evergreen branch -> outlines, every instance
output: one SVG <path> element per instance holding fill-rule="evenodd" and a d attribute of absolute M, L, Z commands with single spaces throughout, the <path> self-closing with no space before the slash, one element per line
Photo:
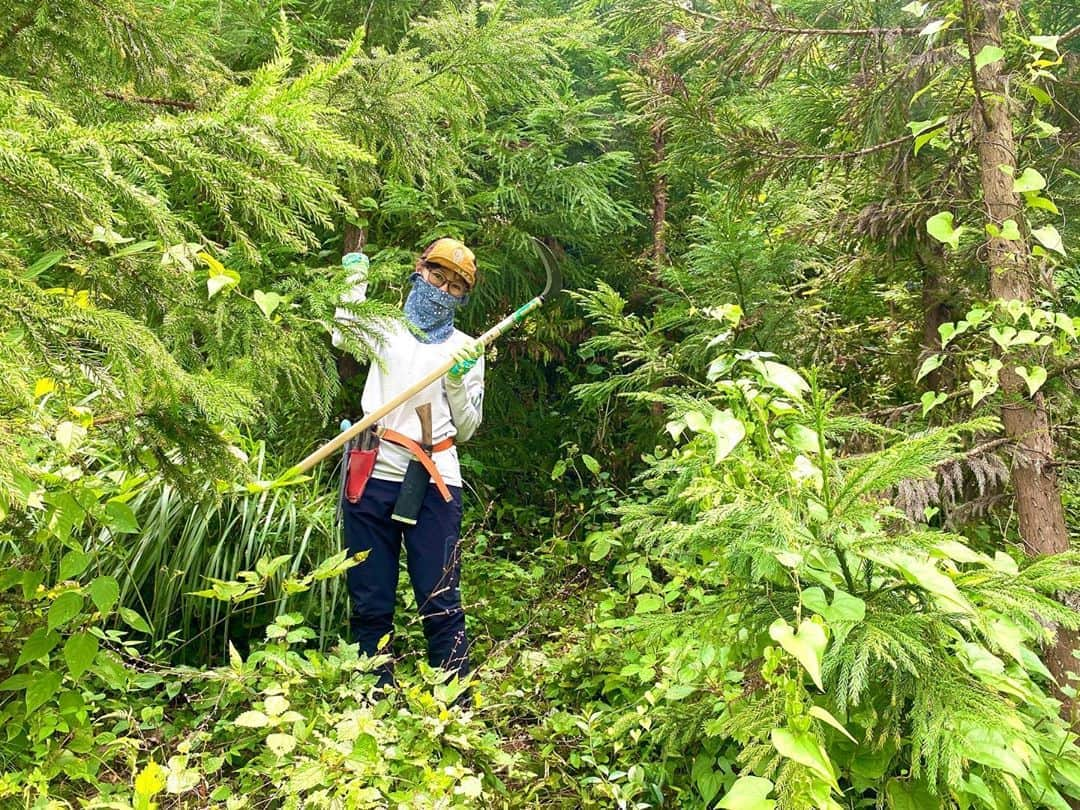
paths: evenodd
<path fill-rule="evenodd" d="M 18 35 L 23 30 L 33 22 L 38 10 L 36 6 L 31 6 L 26 12 L 5 34 L 2 40 L 0 40 L 0 51 L 5 50 Z"/>
<path fill-rule="evenodd" d="M 103 95 L 108 98 L 128 103 L 136 103 L 173 108 L 192 111 L 198 109 L 198 106 L 193 102 L 175 99 L 146 97 L 140 96 L 128 96 L 115 91 L 104 91 Z"/>

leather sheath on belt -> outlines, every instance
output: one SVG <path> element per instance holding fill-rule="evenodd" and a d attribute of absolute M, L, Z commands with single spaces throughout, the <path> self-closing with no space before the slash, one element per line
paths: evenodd
<path fill-rule="evenodd" d="M 440 473 L 433 460 L 419 443 L 405 435 L 388 428 L 378 428 L 377 435 L 382 439 L 405 448 L 423 465 L 430 475 L 440 494 L 446 502 L 450 502 L 452 497 Z M 454 443 L 453 437 L 448 437 L 430 447 L 430 452 L 435 453 L 449 449 Z"/>

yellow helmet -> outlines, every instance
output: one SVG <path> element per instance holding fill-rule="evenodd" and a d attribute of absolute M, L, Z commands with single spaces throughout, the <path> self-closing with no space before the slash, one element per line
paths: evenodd
<path fill-rule="evenodd" d="M 471 287 L 475 286 L 477 273 L 474 253 L 463 243 L 453 238 L 440 238 L 430 245 L 421 257 L 430 264 L 435 264 L 458 273 Z"/>

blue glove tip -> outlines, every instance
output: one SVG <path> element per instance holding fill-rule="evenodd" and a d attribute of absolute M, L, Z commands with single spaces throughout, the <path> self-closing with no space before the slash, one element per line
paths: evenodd
<path fill-rule="evenodd" d="M 340 424 L 340 432 L 343 432 L 349 429 L 352 425 L 351 421 L 347 419 L 343 419 Z"/>

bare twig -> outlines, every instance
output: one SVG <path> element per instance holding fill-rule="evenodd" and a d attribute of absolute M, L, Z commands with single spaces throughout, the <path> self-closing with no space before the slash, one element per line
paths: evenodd
<path fill-rule="evenodd" d="M 1060 44 L 1068 41 L 1080 34 L 1080 26 L 1079 24 L 1058 37 L 1058 44 Z"/>
<path fill-rule="evenodd" d="M 193 102 L 175 99 L 146 97 L 138 96 L 129 96 L 113 91 L 104 91 L 103 95 L 108 98 L 129 103 L 135 103 L 179 109 L 191 111 L 199 109 L 197 104 Z"/>
<path fill-rule="evenodd" d="M 754 153 L 762 157 L 787 160 L 846 160 L 861 157 L 899 145 L 912 138 L 909 133 L 894 139 L 857 150 L 846 152 L 813 154 L 785 153 L 773 153 L 753 149 Z"/>

